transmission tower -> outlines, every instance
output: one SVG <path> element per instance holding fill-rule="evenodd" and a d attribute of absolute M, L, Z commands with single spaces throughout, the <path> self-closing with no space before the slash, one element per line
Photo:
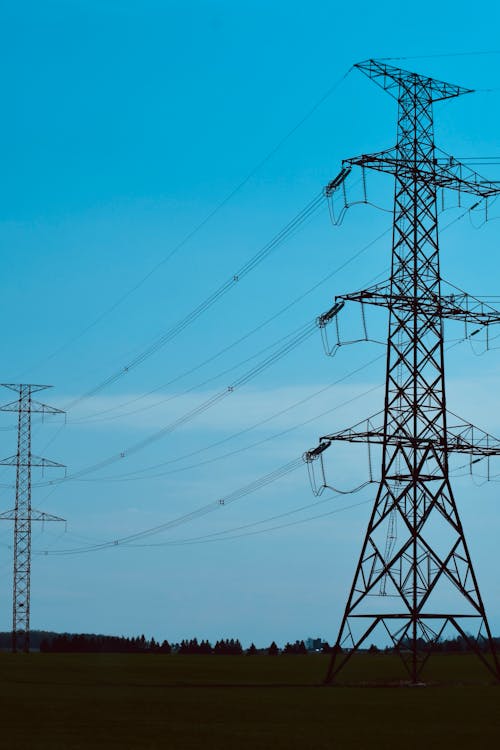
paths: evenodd
<path fill-rule="evenodd" d="M 28 652 L 30 641 L 30 588 L 31 566 L 31 526 L 33 521 L 50 522 L 64 522 L 62 518 L 33 509 L 31 505 L 31 467 L 64 467 L 59 463 L 31 454 L 31 413 L 52 414 L 63 414 L 61 410 L 33 400 L 32 394 L 50 387 L 43 385 L 13 384 L 2 384 L 2 386 L 19 393 L 18 399 L 0 407 L 0 411 L 18 412 L 18 434 L 16 455 L 0 460 L 0 465 L 16 466 L 16 489 L 14 509 L 0 514 L 0 520 L 14 520 L 13 605 L 12 644 L 12 652 L 21 651 Z"/>
<path fill-rule="evenodd" d="M 380 633 L 400 653 L 412 684 L 420 681 L 424 665 L 437 642 L 449 631 L 463 638 L 497 679 L 500 669 L 472 563 L 450 483 L 448 458 L 451 452 L 470 454 L 479 458 L 500 454 L 500 441 L 446 411 L 443 338 L 443 319 L 473 323 L 475 328 L 500 322 L 500 312 L 465 293 L 444 294 L 439 262 L 437 190 L 446 188 L 486 200 L 500 193 L 499 185 L 485 180 L 459 161 L 436 150 L 433 132 L 433 103 L 473 92 L 371 59 L 355 66 L 398 102 L 397 146 L 388 150 L 343 161 L 341 173 L 324 189 L 328 197 L 341 186 L 354 166 L 392 174 L 395 180 L 391 274 L 389 280 L 358 292 L 338 296 L 332 309 L 318 319 L 323 327 L 350 301 L 388 308 L 385 402 L 383 412 L 354 427 L 321 437 L 318 446 L 304 455 L 307 462 L 323 461 L 323 452 L 336 441 L 365 442 L 382 446 L 380 482 L 326 679 L 330 683 L 369 637 Z"/>

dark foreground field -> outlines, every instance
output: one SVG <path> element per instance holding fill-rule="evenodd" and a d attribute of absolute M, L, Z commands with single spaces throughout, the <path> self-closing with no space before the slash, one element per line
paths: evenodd
<path fill-rule="evenodd" d="M 246 750 L 306 750 L 404 748 L 446 749 L 498 747 L 500 734 L 500 690 L 472 657 L 439 655 L 429 664 L 426 687 L 349 686 L 325 687 L 320 685 L 328 662 L 325 656 L 201 656 L 40 654 L 22 655 L 0 654 L 0 706 L 2 747 L 27 750 L 65 750 L 99 748 Z M 345 679 L 391 684 L 397 672 L 393 656 L 361 656 Z"/>

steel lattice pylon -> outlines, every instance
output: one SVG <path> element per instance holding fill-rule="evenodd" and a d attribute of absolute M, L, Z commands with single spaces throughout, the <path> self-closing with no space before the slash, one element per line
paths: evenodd
<path fill-rule="evenodd" d="M 0 514 L 0 520 L 14 520 L 13 608 L 12 641 L 12 651 L 29 651 L 30 627 L 30 589 L 31 567 L 31 521 L 65 521 L 61 518 L 31 508 L 31 470 L 33 466 L 42 467 L 62 467 L 64 465 L 33 455 L 31 451 L 31 416 L 33 412 L 44 414 L 62 414 L 61 410 L 32 400 L 32 394 L 51 386 L 20 384 L 1 384 L 19 394 L 18 400 L 0 407 L 0 411 L 18 412 L 18 429 L 17 452 L 15 456 L 0 460 L 0 465 L 16 466 L 15 505 L 14 509 Z"/>
<path fill-rule="evenodd" d="M 438 188 L 448 188 L 485 198 L 499 194 L 499 188 L 452 158 L 437 158 L 433 130 L 433 102 L 471 92 L 465 89 L 371 60 L 355 66 L 398 101 L 398 136 L 396 148 L 344 161 L 341 173 L 325 190 L 328 196 L 341 185 L 354 165 L 390 173 L 395 179 L 391 276 L 387 282 L 353 294 L 338 296 L 333 309 L 318 320 L 324 326 L 348 300 L 387 307 L 389 311 L 384 411 L 361 425 L 321 438 L 319 446 L 305 454 L 306 461 L 323 460 L 323 452 L 336 440 L 375 443 L 382 445 L 381 478 L 326 680 L 332 682 L 349 659 L 377 629 L 382 629 L 402 656 L 412 683 L 418 682 L 433 645 L 450 628 L 466 640 L 498 679 L 500 670 L 484 608 L 449 479 L 448 456 L 451 451 L 487 456 L 500 454 L 500 442 L 461 420 L 450 420 L 446 407 L 443 342 L 443 318 L 472 321 L 483 327 L 500 321 L 500 314 L 466 295 L 443 295 L 439 261 L 438 226 L 436 195 Z M 468 634 L 473 626 L 476 636 Z"/>

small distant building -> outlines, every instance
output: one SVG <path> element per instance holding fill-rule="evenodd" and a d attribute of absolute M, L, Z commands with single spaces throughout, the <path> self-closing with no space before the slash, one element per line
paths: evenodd
<path fill-rule="evenodd" d="M 307 638 L 305 642 L 306 647 L 307 651 L 316 652 L 321 652 L 324 642 L 322 638 Z"/>

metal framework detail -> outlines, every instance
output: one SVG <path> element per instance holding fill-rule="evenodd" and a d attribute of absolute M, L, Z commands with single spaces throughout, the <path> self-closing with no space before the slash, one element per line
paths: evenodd
<path fill-rule="evenodd" d="M 63 522 L 65 519 L 33 509 L 31 503 L 31 467 L 61 467 L 65 465 L 31 454 L 31 413 L 52 414 L 63 414 L 63 410 L 32 400 L 32 394 L 50 387 L 45 385 L 15 384 L 1 384 L 18 393 L 18 400 L 0 407 L 0 411 L 17 412 L 18 416 L 17 445 L 17 453 L 13 456 L 0 460 L 0 465 L 16 466 L 15 507 L 11 510 L 0 514 L 0 520 L 14 520 L 13 607 L 12 634 L 12 652 L 23 651 L 28 653 L 30 644 L 30 591 L 31 569 L 31 526 L 33 521 Z"/>
<path fill-rule="evenodd" d="M 445 317 L 484 327 L 500 321 L 500 313 L 469 295 L 443 294 L 439 258 L 436 190 L 443 187 L 471 194 L 481 200 L 498 194 L 500 189 L 451 157 L 437 159 L 433 128 L 433 102 L 455 97 L 471 91 L 370 59 L 355 66 L 398 101 L 397 146 L 386 151 L 345 160 L 340 173 L 324 190 L 329 195 L 340 187 L 355 165 L 392 174 L 395 181 L 391 273 L 389 281 L 362 291 L 337 297 L 334 306 L 317 321 L 323 327 L 350 301 L 386 306 L 389 315 L 387 344 L 384 412 L 355 427 L 322 437 L 318 446 L 304 455 L 307 462 L 323 461 L 323 452 L 336 440 L 375 443 L 382 445 L 381 478 L 325 682 L 333 682 L 347 662 L 378 628 L 400 653 L 411 683 L 417 683 L 434 644 L 450 629 L 464 638 L 494 676 L 500 679 L 500 670 L 483 604 L 449 478 L 448 455 L 453 451 L 479 456 L 500 455 L 500 441 L 446 411 L 443 326 Z"/>

